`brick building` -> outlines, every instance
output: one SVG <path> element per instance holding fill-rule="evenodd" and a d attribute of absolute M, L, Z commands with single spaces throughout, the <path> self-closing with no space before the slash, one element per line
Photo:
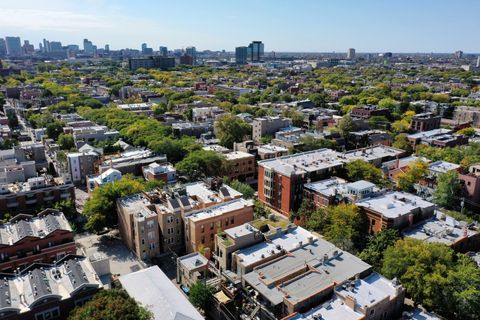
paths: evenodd
<path fill-rule="evenodd" d="M 255 180 L 256 167 L 257 163 L 255 159 L 255 156 L 249 153 L 240 151 L 235 151 L 228 153 L 224 154 L 228 165 L 230 169 L 228 171 L 226 175 L 230 180 L 238 180 L 243 182 L 247 182 Z"/>
<path fill-rule="evenodd" d="M 430 113 L 421 113 L 423 114 L 418 114 L 412 117 L 411 123 L 410 125 L 410 129 L 417 131 L 428 131 L 440 128 L 441 120 L 441 116 L 435 116 L 434 114 Z"/>
<path fill-rule="evenodd" d="M 54 209 L 46 209 L 37 214 L 35 217 L 27 214 L 20 214 L 11 219 L 8 223 L 0 223 L 0 272 L 13 271 L 18 268 L 22 269 L 36 262 L 45 263 L 50 263 L 59 259 L 68 254 L 73 254 L 77 251 L 74 241 L 74 234 L 64 214 Z"/>
<path fill-rule="evenodd" d="M 350 112 L 351 117 L 359 118 L 364 119 L 368 119 L 374 116 L 388 116 L 389 114 L 389 110 L 376 107 L 377 106 L 360 106 L 352 109 L 351 114 Z"/>

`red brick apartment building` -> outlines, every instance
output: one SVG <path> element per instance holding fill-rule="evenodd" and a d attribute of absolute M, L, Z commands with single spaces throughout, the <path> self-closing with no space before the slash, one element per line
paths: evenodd
<path fill-rule="evenodd" d="M 378 145 L 368 148 L 364 148 L 342 153 L 329 149 L 320 149 L 258 162 L 258 199 L 278 211 L 287 216 L 290 212 L 298 209 L 303 198 L 304 188 L 305 183 L 318 181 L 329 177 L 338 169 L 342 168 L 344 164 L 357 159 L 361 159 L 377 166 L 379 166 L 385 161 L 394 159 L 398 156 L 403 155 L 405 151 L 382 145 Z"/>
<path fill-rule="evenodd" d="M 51 263 L 58 260 L 64 256 L 70 254 L 75 254 L 76 250 L 74 239 L 74 234 L 64 214 L 54 209 L 47 209 L 42 211 L 35 217 L 30 215 L 20 214 L 11 219 L 8 223 L 0 223 L 0 272 L 14 271 L 18 268 L 23 269 L 34 263 Z"/>

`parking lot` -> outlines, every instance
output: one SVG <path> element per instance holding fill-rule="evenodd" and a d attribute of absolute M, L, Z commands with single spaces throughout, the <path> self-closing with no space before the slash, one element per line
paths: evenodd
<path fill-rule="evenodd" d="M 118 235 L 118 231 L 112 231 L 104 235 L 86 234 L 80 234 L 76 236 L 77 248 L 77 254 L 84 254 L 88 257 L 97 256 L 104 256 L 108 258 L 110 263 L 110 271 L 113 276 L 121 276 L 144 268 L 146 266 L 137 259 L 123 243 Z"/>

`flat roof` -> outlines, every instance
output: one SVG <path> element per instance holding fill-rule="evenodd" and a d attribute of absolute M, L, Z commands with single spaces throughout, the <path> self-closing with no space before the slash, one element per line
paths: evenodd
<path fill-rule="evenodd" d="M 410 139 L 425 139 L 435 137 L 433 136 L 448 134 L 452 132 L 452 130 L 440 128 L 439 129 L 435 129 L 433 130 L 420 132 L 413 134 L 408 135 L 407 138 Z"/>
<path fill-rule="evenodd" d="M 206 266 L 208 264 L 209 260 L 199 252 L 195 252 L 178 258 L 179 262 L 186 268 L 189 270 L 193 270 L 203 266 Z"/>
<path fill-rule="evenodd" d="M 342 282 L 366 271 L 372 267 L 355 256 L 336 247 L 331 243 L 322 239 L 316 239 L 313 243 L 297 248 L 289 253 L 254 268 L 253 271 L 243 276 L 244 280 L 273 304 L 273 305 L 279 305 L 287 294 L 289 299 L 295 301 L 300 301 L 313 294 L 312 289 L 316 292 L 322 291 L 323 288 L 327 289 L 331 285 Z M 318 273 L 306 278 L 314 278 L 313 288 L 309 285 L 308 289 L 302 290 L 302 284 L 305 284 L 308 279 L 298 275 L 306 274 L 311 271 L 315 271 Z M 285 283 L 287 287 L 291 288 L 291 292 L 286 292 L 277 285 Z M 298 280 L 300 285 L 293 284 Z"/>
<path fill-rule="evenodd" d="M 370 307 L 383 300 L 397 297 L 396 289 L 398 285 L 375 272 L 374 272 L 364 279 L 353 280 L 337 287 L 335 291 L 341 296 L 345 297 L 349 296 L 354 298 L 357 305 L 361 308 Z"/>
<path fill-rule="evenodd" d="M 254 227 L 248 223 L 245 223 L 245 224 L 231 228 L 224 230 L 224 233 L 233 239 L 245 236 L 246 235 L 258 232 L 258 230 Z"/>
<path fill-rule="evenodd" d="M 477 232 L 467 228 L 467 223 L 455 219 L 438 211 L 435 216 L 434 216 L 429 219 L 425 220 L 403 232 L 404 236 L 424 241 L 449 245 L 451 245 L 466 237 L 470 237 L 476 234 Z"/>
<path fill-rule="evenodd" d="M 287 318 L 289 320 L 319 320 L 317 319 L 326 320 L 359 320 L 364 319 L 364 315 L 349 308 L 344 302 L 339 299 L 334 299 L 326 303 L 307 312 L 302 314 L 298 313 L 291 317 Z"/>
<path fill-rule="evenodd" d="M 209 218 L 218 216 L 247 207 L 253 206 L 253 200 L 246 200 L 242 198 L 239 198 L 232 200 L 198 211 L 191 213 L 186 216 L 186 219 L 189 219 L 193 221 L 198 221 Z"/>
<path fill-rule="evenodd" d="M 277 254 L 284 250 L 289 251 L 294 250 L 302 241 L 302 244 L 307 244 L 310 238 L 313 240 L 318 238 L 309 231 L 301 227 L 298 226 L 293 229 L 290 229 L 288 232 L 280 231 L 272 237 L 270 238 L 268 242 L 262 242 L 236 252 L 237 256 L 241 259 L 241 264 L 248 266 L 263 260 L 273 254 Z"/>
<path fill-rule="evenodd" d="M 439 173 L 445 173 L 452 170 L 456 170 L 461 167 L 460 166 L 460 165 L 453 163 L 448 162 L 440 160 L 429 164 L 428 166 L 430 171 L 436 172 Z"/>
<path fill-rule="evenodd" d="M 362 199 L 356 202 L 357 206 L 373 210 L 388 218 L 396 218 L 400 216 L 408 214 L 418 208 L 426 209 L 424 208 L 434 207 L 433 203 L 426 201 L 419 197 L 405 192 L 394 191 L 378 195 L 373 198 L 368 198 Z"/>
<path fill-rule="evenodd" d="M 233 160 L 247 158 L 254 158 L 254 155 L 246 152 L 240 151 L 232 151 L 234 152 L 225 153 L 224 156 L 225 156 L 227 160 Z"/>
<path fill-rule="evenodd" d="M 172 282 L 161 270 L 158 266 L 154 266 L 142 270 L 121 276 L 119 280 L 123 287 L 132 298 L 153 313 L 155 320 L 204 320 L 202 316 Z"/>

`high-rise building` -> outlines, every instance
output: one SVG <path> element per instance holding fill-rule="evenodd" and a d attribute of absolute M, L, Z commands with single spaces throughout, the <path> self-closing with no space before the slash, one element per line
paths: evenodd
<path fill-rule="evenodd" d="M 2 38 L 0 38 L 0 56 L 5 56 L 7 53 L 6 47 L 6 43 L 4 39 Z"/>
<path fill-rule="evenodd" d="M 50 44 L 49 52 L 62 52 L 63 50 L 63 48 L 61 42 L 55 41 L 51 41 Z"/>
<path fill-rule="evenodd" d="M 196 48 L 193 46 L 191 46 L 186 48 L 186 55 L 191 56 L 192 58 L 193 64 L 196 64 Z"/>
<path fill-rule="evenodd" d="M 235 52 L 235 60 L 236 64 L 246 64 L 247 62 L 248 49 L 246 46 L 242 46 L 240 47 L 236 47 Z"/>
<path fill-rule="evenodd" d="M 50 44 L 48 40 L 44 39 L 43 40 L 43 52 L 45 53 L 50 52 Z"/>
<path fill-rule="evenodd" d="M 355 55 L 356 53 L 354 48 L 349 48 L 347 54 L 347 59 L 351 60 L 355 59 Z"/>
<path fill-rule="evenodd" d="M 480 68 L 480 56 L 477 57 L 476 67 L 479 68 Z"/>
<path fill-rule="evenodd" d="M 457 59 L 461 59 L 463 56 L 463 51 L 459 50 L 455 52 L 455 56 Z"/>
<path fill-rule="evenodd" d="M 141 50 L 143 54 L 147 48 L 147 44 L 146 43 L 142 43 L 141 46 Z"/>
<path fill-rule="evenodd" d="M 21 56 L 22 54 L 22 49 L 20 37 L 5 37 L 7 55 L 14 57 L 17 56 Z"/>
<path fill-rule="evenodd" d="M 94 52 L 93 43 L 87 39 L 84 39 L 83 42 L 84 53 L 88 54 L 92 54 L 93 56 Z"/>
<path fill-rule="evenodd" d="M 168 48 L 164 46 L 160 46 L 159 48 L 159 52 L 161 56 L 166 57 L 168 54 Z"/>
<path fill-rule="evenodd" d="M 29 55 L 33 54 L 34 52 L 34 48 L 33 44 L 30 44 L 28 40 L 24 40 L 23 50 L 24 54 Z"/>
<path fill-rule="evenodd" d="M 263 61 L 264 55 L 264 44 L 260 41 L 254 41 L 249 44 L 249 52 L 250 56 L 249 59 L 253 62 L 258 62 Z"/>
<path fill-rule="evenodd" d="M 104 48 L 105 52 L 105 53 L 109 53 L 110 51 L 110 49 L 109 44 L 106 44 Z"/>

